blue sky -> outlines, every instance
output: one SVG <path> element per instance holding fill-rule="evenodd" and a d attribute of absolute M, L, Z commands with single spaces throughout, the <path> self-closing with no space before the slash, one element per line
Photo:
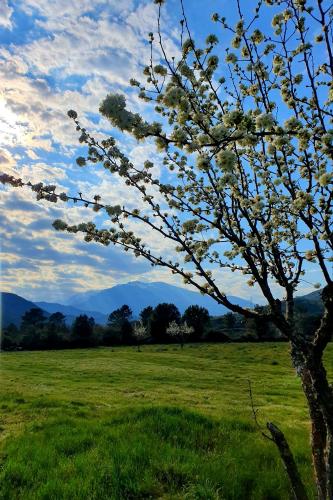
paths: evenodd
<path fill-rule="evenodd" d="M 81 191 L 87 195 L 101 194 L 108 204 L 119 203 L 125 198 L 130 205 L 132 195 L 120 182 L 116 183 L 102 170 L 84 171 L 74 164 L 79 151 L 76 132 L 66 114 L 68 109 L 73 108 L 77 110 L 84 124 L 92 131 L 109 130 L 108 124 L 97 114 L 99 103 L 109 91 L 121 91 L 129 96 L 130 107 L 145 113 L 144 104 L 136 99 L 127 82 L 132 77 L 140 79 L 141 71 L 149 57 L 147 34 L 156 28 L 156 7 L 152 1 L 130 0 L 81 0 L 75 3 L 64 0 L 1 0 L 0 7 L 0 161 L 2 170 L 35 182 L 43 181 L 60 185 L 62 190 L 74 193 Z M 69 211 L 65 205 L 37 204 L 30 191 L 2 188 L 2 200 L 1 287 L 3 291 L 11 291 L 33 300 L 59 301 L 79 291 L 104 288 L 132 280 L 165 281 L 183 285 L 166 271 L 150 267 L 145 261 L 137 259 L 115 248 L 85 243 L 79 238 L 53 231 L 51 225 L 54 219 L 61 218 L 73 223 L 94 218 L 91 210 L 75 207 Z M 203 2 L 199 0 L 187 0 L 188 15 L 194 34 L 200 38 L 219 28 L 210 21 L 211 14 L 216 11 L 232 16 L 236 13 L 229 8 L 230 2 L 214 0 Z M 170 54 L 177 52 L 176 39 L 179 19 L 178 0 L 168 0 L 164 13 L 163 27 L 168 36 L 167 47 Z M 254 289 L 249 290 L 241 276 L 220 271 L 221 287 L 231 294 L 259 300 L 260 294 Z M 152 144 L 139 144 L 127 137 L 123 145 L 133 161 L 140 163 L 155 154 Z M 146 232 L 143 237 L 160 252 L 170 251 L 165 243 Z M 317 270 L 313 267 L 306 278 L 312 283 L 320 281 Z M 305 292 L 312 291 L 312 287 L 305 283 L 301 289 Z"/>

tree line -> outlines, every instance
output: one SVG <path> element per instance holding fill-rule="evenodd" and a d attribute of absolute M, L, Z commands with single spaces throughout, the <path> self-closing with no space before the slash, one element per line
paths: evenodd
<path fill-rule="evenodd" d="M 84 348 L 102 346 L 135 345 L 139 351 L 141 345 L 147 343 L 161 344 L 166 343 L 178 343 L 182 348 L 186 342 L 271 341 L 286 340 L 271 322 L 261 320 L 259 314 L 257 320 L 229 312 L 221 317 L 210 317 L 208 310 L 197 305 L 190 305 L 182 315 L 175 304 L 161 303 L 154 308 L 150 306 L 144 308 L 140 313 L 138 318 L 134 318 L 131 308 L 126 304 L 110 313 L 106 325 L 96 324 L 94 318 L 84 314 L 77 316 L 70 326 L 66 321 L 66 317 L 60 312 L 56 312 L 47 316 L 41 308 L 32 308 L 23 315 L 20 326 L 11 324 L 4 328 L 1 340 L 1 349 L 6 350 L 12 350 L 21 349 L 26 350 L 76 348 Z M 319 323 L 319 317 L 313 313 L 309 314 L 305 309 L 298 308 L 297 313 L 300 334 L 307 336 L 314 326 Z M 262 310 L 265 306 L 254 306 L 257 311 Z"/>

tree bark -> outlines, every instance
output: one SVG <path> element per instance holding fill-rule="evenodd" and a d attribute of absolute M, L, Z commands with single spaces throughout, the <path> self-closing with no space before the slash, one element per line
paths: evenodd
<path fill-rule="evenodd" d="M 333 392 L 328 382 L 325 369 L 321 361 L 317 369 L 311 372 L 312 383 L 318 404 L 324 420 L 326 429 L 325 436 L 326 445 L 324 453 L 326 476 L 326 496 L 327 500 L 333 500 L 333 482 L 332 478 L 333 466 L 333 452 L 332 448 L 333 424 Z"/>
<path fill-rule="evenodd" d="M 314 335 L 312 342 L 296 343 L 291 342 L 291 356 L 295 367 L 301 378 L 303 390 L 307 400 L 311 422 L 311 435 L 312 457 L 318 496 L 318 500 L 333 500 L 333 390 L 328 381 L 326 371 L 322 359 L 324 350 L 332 336 L 333 318 L 333 286 L 331 284 L 324 288 L 322 295 L 325 311 L 320 326 Z"/>
<path fill-rule="evenodd" d="M 325 460 L 326 458 L 327 476 L 327 499 L 332 500 L 333 498 L 333 435 L 329 430 L 327 437 L 327 442 L 326 453 Z"/>
<path fill-rule="evenodd" d="M 326 500 L 327 494 L 327 482 L 326 459 L 325 454 L 327 437 L 326 439 L 327 430 L 324 419 L 311 384 L 311 378 L 308 371 L 304 370 L 301 375 L 303 390 L 307 399 L 311 421 L 311 443 L 313 464 L 317 489 L 318 500 Z"/>

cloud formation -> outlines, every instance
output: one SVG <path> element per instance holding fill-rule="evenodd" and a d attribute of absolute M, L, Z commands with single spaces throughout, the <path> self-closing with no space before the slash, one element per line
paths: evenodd
<path fill-rule="evenodd" d="M 11 17 L 13 13 L 13 8 L 10 7 L 7 0 L 2 0 L 1 4 L 0 5 L 0 26 L 2 26 L 8 29 L 12 27 Z"/>
<path fill-rule="evenodd" d="M 102 170 L 88 186 L 89 173 L 81 171 L 75 164 L 77 153 L 77 135 L 66 115 L 68 108 L 77 109 L 84 124 L 95 130 L 96 124 L 91 118 L 91 113 L 97 112 L 100 100 L 111 90 L 127 88 L 130 77 L 139 75 L 141 62 L 147 55 L 146 36 L 154 8 L 141 2 L 104 0 L 94 2 L 93 8 L 90 0 L 73 3 L 63 0 L 24 0 L 11 7 L 4 0 L 0 5 L 0 29 L 11 30 L 0 49 L 0 164 L 2 170 L 34 182 L 58 183 L 65 191 L 76 192 L 86 186 L 88 194 L 95 194 L 100 189 L 105 196 L 109 195 L 111 183 L 113 190 L 110 202 L 116 202 L 118 197 L 125 194 L 124 188 L 108 178 Z M 93 219 L 95 215 L 86 209 L 68 208 L 63 204 L 55 207 L 37 203 L 29 191 L 12 191 L 2 188 L 2 287 L 35 299 L 46 290 L 54 297 L 84 288 L 97 288 L 114 285 L 120 276 L 123 281 L 149 270 L 147 263 L 141 262 L 115 248 L 104 248 L 97 244 L 87 245 L 79 235 L 75 238 L 54 232 L 51 226 L 53 219 L 61 217 L 72 223 Z M 26 25 L 21 21 L 24 14 Z"/>
<path fill-rule="evenodd" d="M 151 0 L 81 0 L 75 3 L 64 0 L 20 0 L 9 4 L 7 0 L 0 0 L 0 32 L 2 43 L 0 47 L 0 169 L 8 173 L 20 175 L 25 181 L 55 183 L 63 190 L 76 194 L 79 190 L 89 197 L 99 193 L 106 204 L 116 204 L 125 199 L 130 208 L 138 207 L 137 194 L 102 169 L 81 170 L 74 162 L 79 152 L 77 134 L 66 115 L 68 108 L 76 109 L 84 125 L 94 133 L 109 131 L 109 124 L 98 115 L 98 105 L 109 91 L 125 92 L 130 106 L 149 116 L 149 109 L 135 97 L 127 83 L 131 77 L 140 79 L 142 70 L 149 57 L 148 32 L 156 29 L 156 6 Z M 52 206 L 47 203 L 37 203 L 30 191 L 2 189 L 2 289 L 15 292 L 31 299 L 59 300 L 79 290 L 101 288 L 136 279 L 166 281 L 179 284 L 176 278 L 163 269 L 152 268 L 144 261 L 123 253 L 119 249 L 84 243 L 79 235 L 66 235 L 54 231 L 50 225 L 55 218 L 62 218 L 71 223 L 93 220 L 104 222 L 101 215 L 84 208 L 68 207 L 62 203 Z M 122 146 L 133 162 L 139 165 L 146 159 L 154 157 L 154 147 L 150 144 L 139 144 L 125 136 Z M 171 8 L 166 12 L 163 24 L 168 35 L 165 48 L 170 55 L 176 55 L 179 49 L 172 36 L 177 34 L 178 19 L 173 8 L 177 3 L 170 0 Z M 141 226 L 138 231 L 157 253 L 172 252 L 171 246 Z M 221 279 L 231 294 L 246 296 L 247 292 L 242 279 L 222 272 Z M 156 175 L 164 168 L 156 156 Z"/>

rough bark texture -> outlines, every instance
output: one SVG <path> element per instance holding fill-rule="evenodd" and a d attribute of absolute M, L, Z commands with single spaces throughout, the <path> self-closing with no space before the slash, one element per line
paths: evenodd
<path fill-rule="evenodd" d="M 299 473 L 298 469 L 291 451 L 284 435 L 278 427 L 272 423 L 267 423 L 267 427 L 270 432 L 272 439 L 278 448 L 280 455 L 291 483 L 294 496 L 296 500 L 307 500 L 308 498 L 307 494 Z"/>
<path fill-rule="evenodd" d="M 326 446 L 326 427 L 324 419 L 311 385 L 311 378 L 308 371 L 304 370 L 301 375 L 303 389 L 307 399 L 311 421 L 311 440 L 312 456 L 317 490 L 318 500 L 325 500 L 327 492 L 326 490 L 327 484 L 325 452 Z"/>
<path fill-rule="evenodd" d="M 313 341 L 304 344 L 303 346 L 292 344 L 291 354 L 295 366 L 301 378 L 303 390 L 307 399 L 311 423 L 311 437 L 312 455 L 317 491 L 318 500 L 333 500 L 333 390 L 328 381 L 322 359 L 323 353 L 328 343 L 332 339 L 333 317 L 333 286 L 331 284 L 324 288 L 322 295 L 325 311 L 319 328 L 315 333 Z"/>
<path fill-rule="evenodd" d="M 328 432 L 327 439 L 327 446 L 325 451 L 326 453 L 327 477 L 327 499 L 332 500 L 333 498 L 333 434 L 330 432 Z"/>
<path fill-rule="evenodd" d="M 327 500 L 333 500 L 333 492 L 332 488 L 333 484 L 332 478 L 333 462 L 332 444 L 333 426 L 333 392 L 327 381 L 326 372 L 321 361 L 318 369 L 314 372 L 311 373 L 312 377 L 312 381 L 319 407 L 321 411 L 325 425 L 325 433 L 322 437 L 322 441 L 325 439 L 324 457 L 325 461 L 326 487 L 326 496 Z"/>

